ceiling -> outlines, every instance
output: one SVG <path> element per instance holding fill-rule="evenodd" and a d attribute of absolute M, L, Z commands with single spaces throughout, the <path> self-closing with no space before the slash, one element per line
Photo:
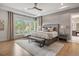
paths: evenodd
<path fill-rule="evenodd" d="M 65 10 L 73 8 L 79 7 L 79 4 L 77 3 L 38 3 L 37 7 L 44 10 L 41 11 L 35 10 L 36 9 L 28 10 L 28 8 L 32 8 L 34 5 L 34 3 L 0 3 L 0 8 L 2 8 L 8 10 L 12 11 L 16 10 L 24 14 L 28 14 L 29 16 L 38 17 L 36 16 L 41 16 L 53 13 Z M 3 8 L 3 7 L 4 7 L 5 8 Z"/>

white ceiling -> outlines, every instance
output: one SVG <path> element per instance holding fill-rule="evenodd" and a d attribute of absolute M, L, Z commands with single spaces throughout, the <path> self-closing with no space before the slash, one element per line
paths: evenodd
<path fill-rule="evenodd" d="M 30 16 L 36 17 L 37 16 L 47 15 L 47 14 L 55 13 L 55 12 L 63 11 L 63 10 L 71 9 L 71 8 L 76 8 L 76 7 L 79 7 L 79 4 L 78 3 L 63 3 L 63 5 L 61 5 L 61 3 L 38 3 L 37 7 L 44 10 L 43 11 L 39 11 L 34 9 L 34 10 L 33 9 L 32 10 L 28 10 L 28 8 L 32 8 L 34 5 L 33 3 L 2 3 L 2 4 L 0 4 L 0 7 L 6 7 L 2 9 L 5 9 L 6 8 L 6 9 L 11 11 L 11 10 L 17 10 L 21 12 L 26 13 L 26 14 L 29 14 Z M 62 8 L 62 7 L 66 7 L 66 8 Z M 8 8 L 8 9 L 7 9 Z"/>

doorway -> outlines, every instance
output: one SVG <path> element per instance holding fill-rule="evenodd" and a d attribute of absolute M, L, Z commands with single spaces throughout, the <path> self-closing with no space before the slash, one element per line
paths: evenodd
<path fill-rule="evenodd" d="M 72 26 L 71 24 L 72 28 L 71 26 L 72 30 L 72 42 L 76 42 L 79 43 L 79 13 L 74 13 L 76 14 L 72 14 L 71 17 L 71 22 Z"/>

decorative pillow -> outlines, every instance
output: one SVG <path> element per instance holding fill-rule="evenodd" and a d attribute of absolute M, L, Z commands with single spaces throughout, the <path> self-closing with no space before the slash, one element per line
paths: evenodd
<path fill-rule="evenodd" d="M 53 31 L 57 31 L 56 26 L 55 28 L 54 26 Z"/>
<path fill-rule="evenodd" d="M 48 28 L 48 32 L 53 32 L 53 28 Z"/>

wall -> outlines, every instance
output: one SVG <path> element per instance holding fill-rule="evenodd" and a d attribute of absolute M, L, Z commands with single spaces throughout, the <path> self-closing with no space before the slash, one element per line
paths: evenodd
<path fill-rule="evenodd" d="M 7 40 L 7 25 L 8 19 L 8 15 L 6 11 L 0 10 L 0 20 L 4 20 L 4 31 L 0 31 L 0 41 L 4 41 Z"/>
<path fill-rule="evenodd" d="M 65 28 L 63 30 L 60 28 L 60 33 L 64 34 L 62 33 L 64 32 L 65 35 L 66 33 L 69 37 L 68 38 L 70 39 L 70 14 L 68 13 L 64 13 L 66 14 L 58 14 L 60 15 L 56 14 L 58 15 L 54 14 L 56 15 L 51 15 L 43 16 L 43 24 L 60 24 L 60 27 L 63 26 Z"/>

